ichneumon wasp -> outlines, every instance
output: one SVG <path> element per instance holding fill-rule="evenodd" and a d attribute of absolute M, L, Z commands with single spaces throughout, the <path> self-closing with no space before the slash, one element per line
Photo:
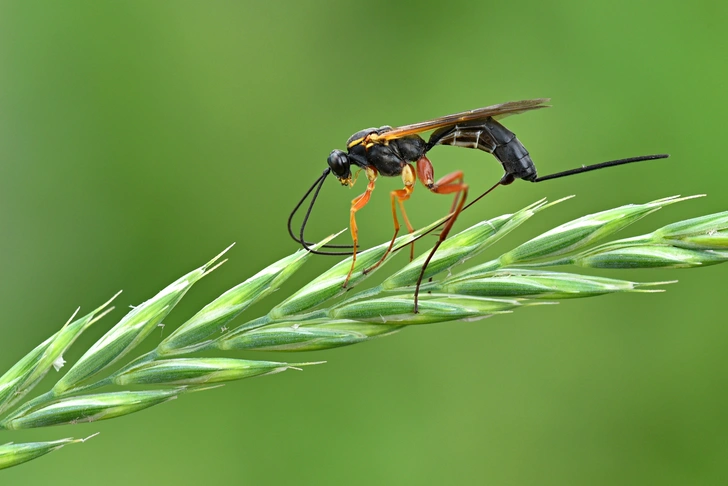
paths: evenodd
<path fill-rule="evenodd" d="M 501 185 L 507 185 L 518 179 L 536 183 L 609 167 L 647 160 L 666 158 L 666 154 L 642 156 L 616 160 L 576 168 L 539 177 L 534 163 L 526 149 L 513 133 L 497 121 L 507 116 L 547 107 L 548 97 L 500 104 L 445 116 L 435 119 L 394 128 L 387 126 L 362 130 L 352 135 L 347 142 L 347 151 L 333 150 L 328 157 L 328 166 L 295 207 L 288 220 L 288 231 L 292 238 L 312 253 L 327 255 L 352 255 L 352 265 L 344 284 L 346 286 L 354 268 L 358 246 L 358 231 L 354 215 L 368 203 L 378 175 L 389 177 L 401 176 L 405 188 L 389 192 L 394 224 L 394 235 L 386 252 L 378 262 L 363 272 L 369 272 L 380 265 L 391 251 L 400 228 L 395 202 L 399 205 L 404 222 L 410 232 L 414 231 L 405 212 L 404 204 L 411 196 L 417 178 L 430 191 L 437 194 L 455 194 L 449 219 L 445 222 L 438 239 L 424 263 L 416 285 L 414 297 L 414 313 L 418 313 L 418 295 L 423 276 L 432 257 L 448 235 L 459 214 L 465 209 Z M 343 186 L 353 186 L 356 180 L 351 173 L 352 164 L 363 170 L 368 180 L 366 191 L 352 201 L 350 212 L 350 228 L 354 245 L 325 245 L 320 248 L 337 249 L 348 249 L 348 251 L 321 251 L 310 248 L 313 244 L 305 240 L 304 233 L 307 222 L 324 181 L 332 172 Z M 493 154 L 506 171 L 499 181 L 466 206 L 468 187 L 464 180 L 462 171 L 455 171 L 435 181 L 433 167 L 426 154 L 436 145 L 448 145 L 481 150 Z M 297 236 L 292 229 L 292 222 L 296 213 L 313 191 L 312 198 Z M 432 130 L 427 142 L 418 135 Z M 410 259 L 415 254 L 411 243 Z"/>

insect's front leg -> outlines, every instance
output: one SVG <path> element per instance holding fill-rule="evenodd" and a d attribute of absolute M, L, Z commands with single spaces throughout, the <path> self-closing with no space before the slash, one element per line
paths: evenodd
<path fill-rule="evenodd" d="M 350 227 L 352 235 L 353 247 L 352 264 L 344 283 L 342 287 L 346 287 L 351 277 L 355 266 L 358 243 L 358 230 L 355 216 L 356 212 L 365 206 L 369 202 L 371 194 L 374 189 L 378 173 L 376 169 L 370 166 L 365 168 L 365 172 L 369 181 L 366 191 L 352 201 L 350 212 Z"/>

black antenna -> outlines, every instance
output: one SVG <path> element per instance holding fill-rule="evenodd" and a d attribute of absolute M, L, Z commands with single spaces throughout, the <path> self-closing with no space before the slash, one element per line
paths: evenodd
<path fill-rule="evenodd" d="M 288 230 L 289 234 L 297 243 L 301 244 L 303 242 L 293 233 L 292 226 L 292 222 L 294 217 L 297 212 L 309 195 L 314 189 L 321 181 L 327 174 L 328 169 L 320 176 L 316 180 L 296 205 L 293 210 L 289 216 L 288 223 Z"/>
<path fill-rule="evenodd" d="M 308 190 L 294 208 L 288 219 L 288 231 L 290 236 L 307 250 L 314 254 L 336 256 L 348 256 L 352 254 L 352 251 L 344 252 L 322 252 L 311 248 L 315 243 L 305 241 L 304 234 L 306 225 L 312 209 L 325 180 L 332 170 L 328 167 Z M 292 222 L 295 215 L 300 208 L 311 193 L 314 192 L 312 199 L 304 216 L 300 230 L 300 237 L 297 237 L 292 230 Z M 353 249 L 353 245 L 322 245 L 321 248 L 346 248 Z"/>

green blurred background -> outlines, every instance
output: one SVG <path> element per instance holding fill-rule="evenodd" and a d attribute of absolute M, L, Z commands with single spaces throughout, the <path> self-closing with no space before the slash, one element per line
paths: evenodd
<path fill-rule="evenodd" d="M 630 229 L 627 237 L 675 220 L 728 209 L 724 111 L 728 101 L 728 8 L 726 2 L 456 2 L 373 2 L 205 2 L 197 1 L 55 2 L 0 2 L 0 250 L 1 266 L 0 370 L 6 368 L 61 326 L 78 305 L 86 312 L 122 288 L 117 311 L 92 329 L 66 357 L 71 362 L 121 316 L 126 306 L 140 302 L 236 240 L 228 264 L 197 285 L 166 321 L 167 333 L 220 293 L 297 248 L 284 229 L 289 210 L 324 168 L 327 154 L 360 128 L 384 124 L 398 125 L 509 100 L 551 96 L 553 108 L 507 119 L 544 174 L 609 159 L 658 152 L 672 153 L 671 159 L 535 185 L 520 182 L 499 190 L 461 217 L 457 228 L 519 208 L 538 199 L 576 194 L 578 198 L 541 214 L 477 261 L 482 261 L 550 227 L 590 211 L 677 194 L 707 193 L 708 197 L 667 208 Z M 2 473 L 1 484 L 298 484 L 726 484 L 728 470 L 725 287 L 728 265 L 692 270 L 605 272 L 601 275 L 643 280 L 681 280 L 664 294 L 610 296 L 526 309 L 477 323 L 452 323 L 418 328 L 362 345 L 306 355 L 238 354 L 234 356 L 281 360 L 328 360 L 326 365 L 233 384 L 109 422 L 2 434 L 0 442 L 44 440 L 102 432 L 98 438 Z M 462 168 L 475 191 L 486 188 L 502 175 L 498 164 L 486 154 L 444 147 L 430 153 L 438 176 Z M 330 180 L 319 202 L 311 236 L 320 237 L 348 226 L 348 203 L 363 187 L 347 190 Z M 402 181 L 381 179 L 372 202 L 358 217 L 364 245 L 378 244 L 392 236 L 387 194 Z M 278 293 L 248 310 L 237 322 L 255 317 L 335 262 L 331 258 L 314 258 Z M 407 208 L 414 224 L 420 227 L 445 214 L 451 201 L 418 188 Z M 388 271 L 407 261 L 401 253 Z"/>

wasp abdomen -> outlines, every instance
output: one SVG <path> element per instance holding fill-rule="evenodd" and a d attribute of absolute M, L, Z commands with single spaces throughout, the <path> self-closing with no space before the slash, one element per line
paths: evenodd
<path fill-rule="evenodd" d="M 537 178 L 537 172 L 534 164 L 526 148 L 517 138 L 515 134 L 496 121 L 490 118 L 485 124 L 492 136 L 496 144 L 493 154 L 502 164 L 507 174 L 511 174 L 516 178 L 532 181 Z"/>
<path fill-rule="evenodd" d="M 444 127 L 435 131 L 430 138 L 427 146 L 428 150 L 435 145 L 448 145 L 481 150 L 492 154 L 500 161 L 506 172 L 516 178 L 532 181 L 537 177 L 535 166 L 528 152 L 521 142 L 516 138 L 515 134 L 490 117 L 485 120 L 474 121 L 457 124 L 451 127 Z"/>
<path fill-rule="evenodd" d="M 537 178 L 537 172 L 534 164 L 528 152 L 522 143 L 514 136 L 511 140 L 495 149 L 494 154 L 502 164 L 506 172 L 517 178 L 532 181 Z"/>

